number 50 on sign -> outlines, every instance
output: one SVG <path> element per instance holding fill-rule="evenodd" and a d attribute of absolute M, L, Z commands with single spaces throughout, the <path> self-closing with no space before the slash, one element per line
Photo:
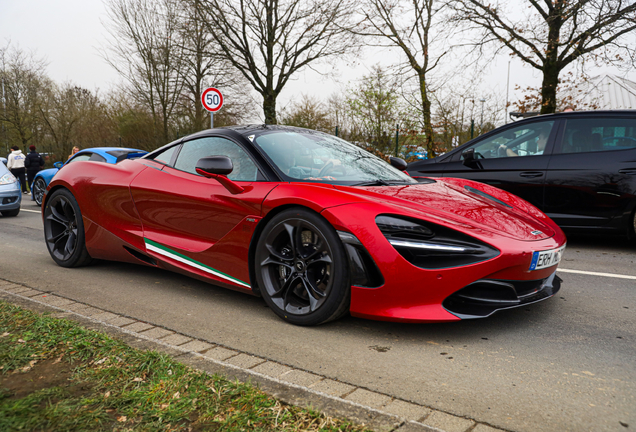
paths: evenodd
<path fill-rule="evenodd" d="M 218 89 L 214 88 L 207 88 L 202 94 L 201 100 L 203 105 L 205 109 L 211 112 L 216 112 L 222 107 L 223 103 L 223 98 L 222 94 Z"/>

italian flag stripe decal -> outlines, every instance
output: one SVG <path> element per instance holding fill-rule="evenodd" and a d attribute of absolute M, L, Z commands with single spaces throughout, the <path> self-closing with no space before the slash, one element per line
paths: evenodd
<path fill-rule="evenodd" d="M 149 250 L 171 259 L 188 265 L 223 279 L 247 288 L 251 288 L 250 285 L 240 280 L 208 266 L 183 255 L 160 244 L 151 240 L 144 238 L 147 250 Z"/>

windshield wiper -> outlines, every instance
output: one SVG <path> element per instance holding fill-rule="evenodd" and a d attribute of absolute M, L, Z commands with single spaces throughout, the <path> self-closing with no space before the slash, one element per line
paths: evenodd
<path fill-rule="evenodd" d="M 367 181 L 353 184 L 350 186 L 379 186 L 379 185 L 383 186 L 387 186 L 390 184 L 386 181 L 381 179 L 377 179 L 375 180 Z"/>
<path fill-rule="evenodd" d="M 353 184 L 353 185 L 350 186 L 386 186 L 402 184 L 407 184 L 408 180 L 389 180 L 389 181 L 381 179 L 374 179 L 376 180 L 372 180 Z"/>

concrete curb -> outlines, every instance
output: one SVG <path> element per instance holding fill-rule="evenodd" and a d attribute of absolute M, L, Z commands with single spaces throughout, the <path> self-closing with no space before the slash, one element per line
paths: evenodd
<path fill-rule="evenodd" d="M 286 403 L 318 410 L 331 416 L 349 419 L 380 432 L 500 432 L 504 431 L 470 419 L 457 416 L 329 378 L 223 346 L 212 341 L 206 341 L 147 322 L 101 309 L 44 291 L 0 278 L 0 299 L 37 312 L 51 312 L 54 316 L 72 320 L 87 328 L 105 333 L 139 349 L 154 350 L 167 354 L 182 363 L 199 370 L 254 384 L 267 393 Z"/>

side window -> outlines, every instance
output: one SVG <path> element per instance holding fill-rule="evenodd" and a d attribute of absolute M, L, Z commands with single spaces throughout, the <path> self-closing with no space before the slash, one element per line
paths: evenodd
<path fill-rule="evenodd" d="M 80 161 L 86 161 L 91 160 L 92 153 L 83 153 L 81 154 L 76 156 L 66 162 L 66 164 L 75 162 Z"/>
<path fill-rule="evenodd" d="M 235 143 L 227 139 L 219 137 L 207 137 L 190 141 L 184 143 L 175 164 L 175 168 L 181 170 L 198 175 L 195 170 L 197 161 L 203 157 L 216 156 L 226 156 L 230 158 L 233 164 L 233 171 L 228 176 L 229 179 L 236 181 L 255 181 L 257 178 L 258 171 L 254 163 L 244 150 Z"/>
<path fill-rule="evenodd" d="M 527 156 L 542 155 L 554 125 L 554 121 L 538 122 L 523 125 L 516 128 L 512 128 L 488 138 L 472 146 L 475 150 L 475 157 L 482 159 L 489 159 L 519 156 Z"/>
<path fill-rule="evenodd" d="M 96 153 L 94 153 L 90 156 L 89 160 L 92 161 L 102 162 L 106 162 L 106 159 L 102 156 Z"/>
<path fill-rule="evenodd" d="M 174 154 L 179 145 L 175 145 L 154 156 L 153 160 L 160 162 L 161 162 L 168 165 L 171 161 Z"/>
<path fill-rule="evenodd" d="M 568 120 L 566 126 L 560 151 L 562 153 L 576 153 L 621 150 L 636 148 L 636 119 L 606 118 L 591 118 L 589 119 L 582 119 Z"/>

